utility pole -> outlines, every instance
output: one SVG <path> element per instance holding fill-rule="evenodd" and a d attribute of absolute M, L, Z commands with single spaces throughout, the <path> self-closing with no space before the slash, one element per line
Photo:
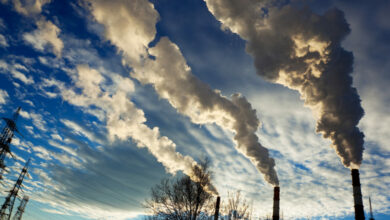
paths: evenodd
<path fill-rule="evenodd" d="M 0 220 L 10 220 L 12 213 L 13 208 L 15 201 L 16 198 L 20 189 L 21 189 L 22 183 L 24 178 L 27 173 L 28 168 L 30 161 L 30 159 L 29 159 L 23 168 L 15 184 L 11 190 L 10 189 L 9 194 L 5 199 L 5 201 L 1 208 L 0 213 Z"/>
<path fill-rule="evenodd" d="M 21 107 L 18 107 L 15 113 L 14 114 L 12 119 L 8 118 L 2 118 L 5 122 L 6 124 L 2 131 L 0 135 L 0 180 L 4 179 L 3 178 L 3 174 L 6 166 L 4 161 L 7 153 L 13 156 L 13 155 L 10 150 L 10 145 L 15 132 L 18 132 L 16 125 L 17 118 L 18 118 Z"/>
<path fill-rule="evenodd" d="M 20 204 L 16 213 L 13 218 L 13 220 L 21 220 L 27 203 L 29 201 L 29 197 L 28 196 L 24 196 L 20 203 Z"/>

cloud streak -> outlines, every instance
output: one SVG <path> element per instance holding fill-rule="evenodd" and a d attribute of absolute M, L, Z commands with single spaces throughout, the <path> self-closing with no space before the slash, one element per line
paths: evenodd
<path fill-rule="evenodd" d="M 8 100 L 9 96 L 7 92 L 8 91 L 2 90 L 0 88 L 0 104 L 6 104 L 7 100 Z"/>

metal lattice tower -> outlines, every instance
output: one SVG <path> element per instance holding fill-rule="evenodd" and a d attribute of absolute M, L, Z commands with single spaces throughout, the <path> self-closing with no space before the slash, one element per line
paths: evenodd
<path fill-rule="evenodd" d="M 5 199 L 5 201 L 1 208 L 0 213 L 0 220 L 10 220 L 15 201 L 19 191 L 21 189 L 22 183 L 24 178 L 27 173 L 28 168 L 30 161 L 30 159 L 29 159 L 23 168 L 15 184 L 11 190 L 10 190 L 8 195 Z"/>
<path fill-rule="evenodd" d="M 16 213 L 13 218 L 13 220 L 21 220 L 26 206 L 28 201 L 29 201 L 29 197 L 28 196 L 24 196 L 20 203 L 20 204 Z"/>
<path fill-rule="evenodd" d="M 6 124 L 2 131 L 0 135 L 0 179 L 1 181 L 6 166 L 4 161 L 7 153 L 13 156 L 10 150 L 10 145 L 15 132 L 18 132 L 16 125 L 17 118 L 18 118 L 21 107 L 18 107 L 18 108 L 14 114 L 12 119 L 8 118 L 2 118 L 5 122 Z"/>

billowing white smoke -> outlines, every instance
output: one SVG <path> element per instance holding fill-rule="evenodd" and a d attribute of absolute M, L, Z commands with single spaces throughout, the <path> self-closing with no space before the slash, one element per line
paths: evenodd
<path fill-rule="evenodd" d="M 167 100 L 181 113 L 190 117 L 193 122 L 198 124 L 215 123 L 224 128 L 228 128 L 235 133 L 234 137 L 239 151 L 249 158 L 259 171 L 264 174 L 266 181 L 273 185 L 278 185 L 278 180 L 276 172 L 274 168 L 275 164 L 274 159 L 270 158 L 268 150 L 258 142 L 258 138 L 255 134 L 259 126 L 259 121 L 256 115 L 256 111 L 252 109 L 251 104 L 243 97 L 239 94 L 234 94 L 231 100 L 223 96 L 218 92 L 213 90 L 206 84 L 202 82 L 193 75 L 190 68 L 187 64 L 178 47 L 166 38 L 162 38 L 158 44 L 154 47 L 149 49 L 150 54 L 156 58 L 146 60 L 143 68 L 137 69 L 131 75 L 144 84 L 152 84 L 159 95 Z"/>
<path fill-rule="evenodd" d="M 90 0 L 93 15 L 97 21 L 105 26 L 105 32 L 106 38 L 112 42 L 117 47 L 125 52 L 124 55 L 128 64 L 132 67 L 139 65 L 142 58 L 147 57 L 147 44 L 153 40 L 156 33 L 155 26 L 158 20 L 159 16 L 158 12 L 154 8 L 152 4 L 147 0 L 115 0 L 111 1 L 99 0 Z"/>
<path fill-rule="evenodd" d="M 152 5 L 146 0 L 136 1 L 111 1 L 107 3 L 103 1 L 92 1 L 93 13 L 97 21 L 105 26 L 107 39 L 111 41 L 124 55 L 128 64 L 133 68 L 132 76 L 142 83 L 152 84 L 160 96 L 167 99 L 179 112 L 190 117 L 193 122 L 198 124 L 211 123 L 216 123 L 235 132 L 235 140 L 239 151 L 249 158 L 259 171 L 265 175 L 265 179 L 272 185 L 278 185 L 278 178 L 274 168 L 275 162 L 269 155 L 268 150 L 258 143 L 258 138 L 255 134 L 259 126 L 259 121 L 254 110 L 245 98 L 238 94 L 233 95 L 231 100 L 227 99 L 193 76 L 177 46 L 164 37 L 155 47 L 146 50 L 148 43 L 153 40 L 155 32 L 155 26 L 158 16 Z M 122 35 L 129 38 L 136 37 L 136 40 L 122 39 Z M 137 11 L 139 7 L 144 12 L 141 16 Z M 153 58 L 146 57 L 147 50 Z M 138 48 L 142 48 L 137 54 Z"/>
<path fill-rule="evenodd" d="M 71 104 L 82 107 L 88 112 L 105 121 L 109 136 L 113 142 L 116 138 L 123 140 L 130 138 L 136 143 L 138 147 L 147 148 L 151 154 L 155 156 L 160 163 L 162 163 L 169 173 L 174 173 L 180 170 L 186 174 L 191 175 L 193 166 L 197 164 L 190 156 L 184 156 L 176 151 L 176 145 L 167 137 L 161 136 L 157 127 L 151 129 L 145 124 L 146 119 L 142 110 L 138 109 L 130 99 L 129 95 L 134 91 L 134 86 L 131 80 L 115 74 L 109 76 L 113 84 L 108 86 L 106 78 L 96 70 L 82 65 L 77 67 L 77 73 L 71 76 L 77 88 L 81 89 L 81 93 L 76 92 L 76 90 L 66 87 L 64 84 L 57 82 L 53 85 L 49 80 L 45 83 L 49 86 L 55 85 L 60 89 L 62 98 Z"/>
<path fill-rule="evenodd" d="M 270 81 L 278 83 L 299 91 L 307 106 L 311 108 L 317 118 L 317 132 L 321 132 L 325 138 L 331 138 L 333 146 L 345 166 L 351 168 L 358 168 L 362 160 L 364 136 L 357 126 L 364 113 L 356 89 L 352 87 L 352 79 L 350 75 L 352 71 L 353 55 L 341 48 L 341 42 L 350 31 L 342 12 L 334 8 L 321 15 L 317 15 L 307 8 L 299 9 L 290 6 L 278 7 L 271 6 L 276 1 L 236 0 L 205 0 L 210 11 L 222 24 L 222 28 L 227 28 L 241 36 L 247 42 L 246 51 L 253 56 L 258 74 Z"/>
<path fill-rule="evenodd" d="M 131 138 L 141 147 L 147 147 L 152 154 L 164 165 L 169 172 L 174 173 L 179 170 L 183 171 L 186 175 L 190 176 L 193 181 L 198 181 L 197 177 L 193 174 L 193 166 L 199 166 L 190 156 L 184 156 L 176 151 L 176 145 L 170 139 L 164 136 L 162 138 L 157 127 L 151 129 L 145 125 L 146 120 L 142 111 L 136 108 L 126 95 L 120 92 L 121 88 L 125 90 L 133 87 L 133 85 L 122 85 L 127 79 L 123 78 L 116 81 L 119 88 L 117 94 L 111 95 L 97 95 L 107 101 L 98 106 L 107 109 L 112 109 L 107 112 L 107 127 L 110 135 L 123 139 Z M 158 14 L 147 0 L 136 0 L 132 1 L 92 1 L 92 13 L 98 21 L 106 26 L 106 37 L 112 41 L 117 46 L 125 51 L 124 56 L 129 65 L 135 68 L 141 64 L 139 60 L 147 55 L 145 46 L 152 40 L 155 34 L 154 27 L 157 21 Z M 211 194 L 218 194 L 215 187 L 211 184 L 205 187 Z M 100 94 L 96 91 L 90 91 L 89 86 L 84 87 L 85 95 L 89 95 Z M 90 78 L 89 82 L 96 81 L 99 77 L 94 76 Z M 94 99 L 92 103 L 101 103 Z M 94 89 L 99 90 L 95 84 Z"/>

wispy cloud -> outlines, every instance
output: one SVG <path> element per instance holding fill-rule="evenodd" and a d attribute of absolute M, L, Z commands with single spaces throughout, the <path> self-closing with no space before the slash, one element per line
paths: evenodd
<path fill-rule="evenodd" d="M 32 17 L 40 14 L 44 5 L 51 2 L 51 0 L 37 0 L 29 1 L 17 0 L 13 0 L 12 3 L 15 10 L 19 13 L 29 17 Z"/>
<path fill-rule="evenodd" d="M 5 37 L 3 36 L 5 35 L 0 34 L 0 46 L 3 47 L 8 47 L 9 46 Z"/>
<path fill-rule="evenodd" d="M 78 156 L 84 160 L 81 169 L 60 166 L 53 163 L 49 164 L 50 173 L 40 170 L 34 170 L 48 187 L 42 192 L 35 192 L 34 199 L 72 212 L 72 214 L 78 213 L 85 217 L 92 218 L 106 218 L 125 219 L 130 217 L 134 217 L 142 212 L 142 208 L 140 204 L 148 193 L 149 188 L 160 178 L 164 175 L 163 169 L 151 155 L 147 154 L 146 150 L 129 147 L 129 143 L 117 142 L 107 150 L 102 151 L 92 148 L 86 144 L 77 140 L 70 136 L 64 139 L 71 138 L 78 147 Z M 95 209 L 102 211 L 94 212 Z"/>
<path fill-rule="evenodd" d="M 47 124 L 42 115 L 38 113 L 33 112 L 29 112 L 22 110 L 21 109 L 20 114 L 23 118 L 30 119 L 31 119 L 35 127 L 44 132 L 48 130 L 47 128 Z"/>
<path fill-rule="evenodd" d="M 44 51 L 48 48 L 50 48 L 57 57 L 60 57 L 61 55 L 62 50 L 64 46 L 62 41 L 59 37 L 60 29 L 50 21 L 48 21 L 43 18 L 39 20 L 38 20 L 36 24 L 38 28 L 38 29 L 34 31 L 29 33 L 24 33 L 23 38 L 25 41 L 36 49 L 43 52 Z"/>
<path fill-rule="evenodd" d="M 19 80 L 24 83 L 29 85 L 34 83 L 35 82 L 32 76 L 27 76 L 19 70 L 25 71 L 27 70 L 22 68 L 25 67 L 20 64 L 16 63 L 9 64 L 5 61 L 4 60 L 0 60 L 0 70 L 3 74 L 7 74 L 11 76 L 15 79 Z"/>
<path fill-rule="evenodd" d="M 0 104 L 5 104 L 7 101 L 9 97 L 8 93 L 6 92 L 8 91 L 2 90 L 0 88 Z"/>

